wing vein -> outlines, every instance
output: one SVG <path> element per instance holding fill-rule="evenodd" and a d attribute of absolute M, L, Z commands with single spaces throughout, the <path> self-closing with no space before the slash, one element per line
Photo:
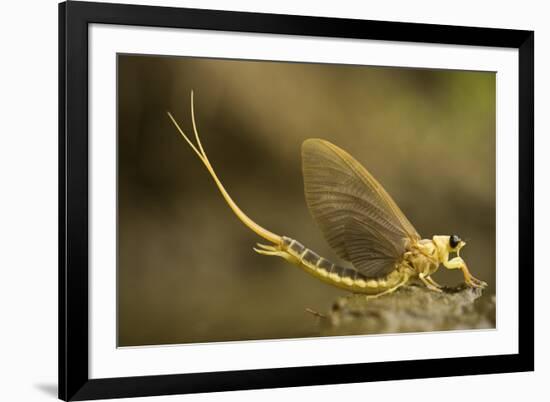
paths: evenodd
<path fill-rule="evenodd" d="M 306 202 L 311 213 L 327 241 L 340 257 L 351 262 L 358 272 L 371 277 L 376 277 L 385 275 L 395 269 L 410 242 L 418 241 L 420 237 L 412 225 L 386 191 L 363 166 L 347 153 L 330 142 L 318 139 L 310 139 L 305 141 L 302 147 L 302 162 Z"/>

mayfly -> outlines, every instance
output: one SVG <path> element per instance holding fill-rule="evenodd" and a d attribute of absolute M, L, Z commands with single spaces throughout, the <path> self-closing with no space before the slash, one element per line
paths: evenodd
<path fill-rule="evenodd" d="M 258 254 L 280 257 L 327 283 L 353 292 L 366 294 L 375 297 L 390 293 L 417 277 L 430 290 L 441 292 L 442 287 L 430 277 L 442 265 L 448 269 L 460 269 L 468 286 L 478 288 L 488 285 L 471 275 L 465 262 L 460 256 L 460 250 L 467 244 L 457 235 L 436 235 L 429 239 L 422 239 L 415 229 L 380 183 L 358 162 L 344 150 L 325 140 L 319 139 L 307 139 L 302 146 L 302 162 L 305 196 L 308 207 L 326 240 L 339 257 L 352 264 L 347 267 L 336 264 L 321 256 L 290 237 L 278 235 L 260 226 L 245 214 L 232 199 L 217 176 L 202 146 L 195 121 L 193 95 L 191 91 L 191 116 L 196 146 L 183 131 L 170 112 L 166 112 L 176 128 L 207 169 L 229 207 L 246 226 L 271 244 L 258 244 L 254 249 Z M 451 260 L 450 253 L 457 253 Z"/>

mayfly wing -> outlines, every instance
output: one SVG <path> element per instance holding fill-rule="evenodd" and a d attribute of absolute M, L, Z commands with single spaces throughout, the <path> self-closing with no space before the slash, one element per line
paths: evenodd
<path fill-rule="evenodd" d="M 373 176 L 358 162 L 346 152 L 328 141 L 317 139 L 307 139 L 302 146 L 302 161 L 305 195 L 308 207 L 328 243 L 341 258 L 351 262 L 358 271 L 370 277 L 382 276 L 393 270 L 405 251 L 408 243 L 418 241 L 420 237 L 412 225 L 389 195 Z"/>

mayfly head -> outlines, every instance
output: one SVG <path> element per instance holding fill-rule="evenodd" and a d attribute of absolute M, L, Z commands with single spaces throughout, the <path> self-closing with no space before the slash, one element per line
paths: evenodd
<path fill-rule="evenodd" d="M 450 252 L 456 252 L 458 257 L 459 255 L 460 249 L 466 245 L 466 242 L 461 239 L 458 235 L 454 234 L 449 237 L 449 241 L 448 246 Z"/>

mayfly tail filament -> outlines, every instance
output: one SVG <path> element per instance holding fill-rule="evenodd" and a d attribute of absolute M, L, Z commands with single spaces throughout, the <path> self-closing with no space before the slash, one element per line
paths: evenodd
<path fill-rule="evenodd" d="M 198 157 L 207 169 L 217 186 L 225 201 L 239 219 L 251 230 L 261 237 L 277 245 L 282 244 L 282 237 L 264 228 L 256 223 L 243 212 L 233 200 L 228 193 L 219 179 L 212 166 L 201 143 L 196 124 L 194 112 L 194 98 L 193 91 L 191 91 L 191 113 L 193 130 L 198 147 L 198 149 L 180 127 L 171 113 L 167 111 L 167 114 L 178 131 Z"/>

